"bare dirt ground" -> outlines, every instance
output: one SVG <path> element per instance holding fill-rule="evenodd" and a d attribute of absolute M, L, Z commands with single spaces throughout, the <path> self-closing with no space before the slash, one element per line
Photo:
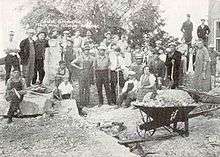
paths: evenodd
<path fill-rule="evenodd" d="M 94 104 L 97 104 L 97 96 L 95 87 L 92 87 L 92 105 L 85 109 L 88 113 L 87 118 L 80 118 L 63 113 L 50 117 L 46 116 L 28 119 L 15 119 L 11 125 L 6 124 L 6 119 L 0 119 L 0 156 L 7 157 L 11 156 L 18 157 L 63 157 L 111 157 L 128 157 L 137 156 L 138 152 L 130 153 L 128 148 L 119 145 L 117 139 L 114 138 L 101 131 L 96 127 L 98 123 L 105 124 L 115 122 L 123 122 L 127 129 L 120 134 L 120 138 L 130 138 L 128 139 L 138 138 L 136 131 L 137 124 L 141 122 L 141 117 L 139 111 L 133 107 L 116 109 L 112 106 L 105 105 L 99 108 Z M 170 133 L 163 129 L 159 129 L 153 136 L 152 140 L 141 143 L 141 145 L 145 153 L 150 153 L 145 156 L 154 157 L 216 157 L 220 156 L 220 112 L 215 112 L 214 115 L 206 117 L 202 116 L 190 119 L 189 123 L 190 137 L 182 137 L 174 133 Z M 4 88 L 1 88 L 0 93 L 1 100 L 0 105 L 2 105 L 3 95 Z M 36 97 L 33 101 L 38 102 Z M 38 101 L 43 101 L 45 100 L 41 98 Z"/>

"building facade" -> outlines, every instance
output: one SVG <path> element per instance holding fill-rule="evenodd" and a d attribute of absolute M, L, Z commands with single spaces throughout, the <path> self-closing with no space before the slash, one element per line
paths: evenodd
<path fill-rule="evenodd" d="M 209 41 L 210 44 L 214 44 L 216 48 L 217 51 L 220 52 L 220 0 L 209 0 L 209 8 L 208 17 L 209 17 L 208 21 L 211 32 L 210 34 Z"/>

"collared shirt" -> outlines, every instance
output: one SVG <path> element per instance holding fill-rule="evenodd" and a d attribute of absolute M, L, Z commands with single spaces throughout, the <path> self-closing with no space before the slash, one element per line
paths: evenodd
<path fill-rule="evenodd" d="M 80 36 L 76 37 L 74 36 L 72 40 L 73 40 L 73 48 L 80 48 L 82 44 L 83 40 L 84 39 Z"/>
<path fill-rule="evenodd" d="M 70 83 L 69 81 L 68 83 L 62 82 L 59 86 L 58 88 L 61 92 L 62 95 L 67 94 L 71 94 L 71 93 L 73 90 L 73 88 L 71 84 Z"/>
<path fill-rule="evenodd" d="M 110 70 L 114 71 L 115 70 L 117 69 L 118 65 L 118 58 L 116 52 L 112 51 L 109 53 L 110 65 Z"/>
<path fill-rule="evenodd" d="M 99 54 L 95 60 L 95 69 L 98 70 L 105 70 L 109 68 L 110 63 L 110 59 L 106 56 L 101 56 Z"/>
<path fill-rule="evenodd" d="M 10 54 L 9 53 L 14 56 L 18 53 L 16 51 L 20 50 L 19 49 L 17 44 L 14 40 L 12 41 L 8 41 L 6 44 L 6 49 L 5 50 L 6 54 Z"/>
<path fill-rule="evenodd" d="M 122 93 L 125 93 L 127 91 L 128 87 L 129 84 L 133 84 L 134 86 L 132 90 L 130 91 L 134 91 L 138 89 L 139 83 L 137 80 L 138 79 L 134 79 L 126 81 L 124 86 L 122 90 Z"/>

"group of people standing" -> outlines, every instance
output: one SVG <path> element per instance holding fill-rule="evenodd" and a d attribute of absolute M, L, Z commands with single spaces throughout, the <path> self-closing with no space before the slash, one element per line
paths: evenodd
<path fill-rule="evenodd" d="M 160 42 L 152 40 L 154 34 L 150 33 L 144 35 L 145 43 L 141 48 L 138 44 L 133 50 L 128 41 L 128 37 L 126 33 L 121 35 L 113 34 L 109 31 L 105 33 L 103 41 L 98 44 L 93 41 L 92 32 L 88 30 L 84 38 L 77 29 L 72 37 L 70 31 L 66 30 L 60 35 L 56 29 L 52 31 L 50 38 L 46 32 L 41 31 L 36 34 L 32 28 L 27 31 L 28 37 L 20 42 L 19 48 L 13 43 L 14 32 L 9 32 L 9 42 L 5 51 L 7 55 L 4 59 L 6 72 L 6 84 L 10 90 L 14 88 L 13 77 L 19 78 L 17 73 L 11 75 L 11 69 L 16 72 L 21 73 L 21 79 L 16 80 L 22 80 L 19 86 L 18 91 L 36 84 L 54 85 L 56 89 L 54 93 L 54 98 L 63 99 L 68 99 L 72 97 L 72 92 L 75 87 L 74 82 L 78 82 L 79 87 L 78 92 L 79 97 L 78 104 L 79 114 L 84 115 L 82 108 L 90 105 L 90 88 L 92 84 L 96 84 L 100 106 L 104 105 L 103 90 L 103 85 L 104 87 L 108 105 L 113 105 L 122 106 L 124 101 L 125 106 L 130 106 L 131 101 L 137 100 L 142 101 L 147 92 L 152 92 L 152 99 L 156 94 L 158 89 L 160 89 L 164 86 L 168 86 L 174 89 L 183 84 L 183 78 L 187 71 L 194 71 L 195 84 L 195 88 L 199 90 L 206 91 L 210 90 L 211 76 L 211 59 L 216 60 L 214 53 L 210 53 L 207 49 L 207 41 L 210 31 L 207 25 L 204 24 L 204 19 L 202 19 L 202 23 L 197 32 L 199 38 L 196 48 L 191 46 L 193 25 L 190 19 L 190 15 L 187 15 L 187 21 L 183 23 L 181 30 L 185 35 L 180 46 L 172 43 L 168 45 L 167 49 L 160 49 Z M 20 98 L 18 102 L 17 99 L 12 106 L 16 106 L 21 100 Z M 15 107 L 9 111 L 13 112 L 17 109 Z M 12 78 L 9 82 L 10 76 Z"/>

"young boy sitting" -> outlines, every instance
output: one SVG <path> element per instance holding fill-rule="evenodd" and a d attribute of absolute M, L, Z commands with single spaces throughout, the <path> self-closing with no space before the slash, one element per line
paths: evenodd
<path fill-rule="evenodd" d="M 73 90 L 72 84 L 69 82 L 68 77 L 64 77 L 63 79 L 64 79 L 62 83 L 59 84 L 61 85 L 57 86 L 59 87 L 55 89 L 53 93 L 53 98 L 60 100 L 67 99 L 68 99 L 72 98 L 72 94 Z"/>
<path fill-rule="evenodd" d="M 69 77 L 69 72 L 66 66 L 66 65 L 65 61 L 59 61 L 59 66 L 57 70 L 57 72 L 55 78 L 55 85 L 58 89 L 58 87 L 63 81 L 65 77 Z"/>
<path fill-rule="evenodd" d="M 8 123 L 11 123 L 12 121 L 12 117 L 15 115 L 20 115 L 21 113 L 19 104 L 23 101 L 23 98 L 26 93 L 25 88 L 26 90 L 26 86 L 25 81 L 21 76 L 19 71 L 18 70 L 14 70 L 10 78 L 7 82 L 6 94 L 5 96 L 6 100 L 10 102 L 10 107 L 8 113 Z"/>
<path fill-rule="evenodd" d="M 136 100 L 137 96 L 137 92 L 139 84 L 138 80 L 136 79 L 135 72 L 133 71 L 129 71 L 128 74 L 128 79 L 125 83 L 124 88 L 123 86 L 122 92 L 119 96 L 118 100 L 117 101 L 117 108 L 122 106 L 123 102 L 125 102 L 124 108 L 125 107 L 129 107 L 131 104 L 131 102 Z"/>

